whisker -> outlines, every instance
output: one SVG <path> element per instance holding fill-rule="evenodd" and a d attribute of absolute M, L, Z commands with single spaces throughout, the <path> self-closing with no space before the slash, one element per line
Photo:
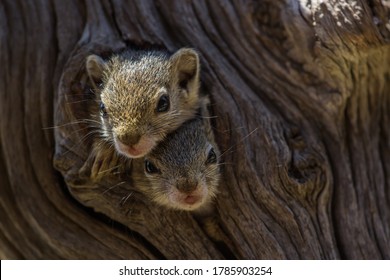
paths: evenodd
<path fill-rule="evenodd" d="M 105 170 L 99 172 L 99 174 L 101 174 L 106 173 L 119 167 L 121 165 L 119 164 L 117 165 L 112 167 Z"/>
<path fill-rule="evenodd" d="M 49 127 L 45 127 L 41 128 L 44 130 L 51 129 L 55 129 L 64 127 L 73 125 L 82 124 L 96 123 L 97 124 L 100 126 L 101 126 L 101 123 L 98 121 L 91 119 L 83 119 L 73 122 L 67 123 L 60 125 Z"/>
<path fill-rule="evenodd" d="M 219 117 L 215 115 L 216 116 L 198 116 L 202 119 L 215 119 Z"/>
<path fill-rule="evenodd" d="M 121 199 L 120 204 L 122 206 L 126 203 L 128 199 L 132 196 L 133 192 L 130 192 L 129 195 L 126 196 Z"/>
<path fill-rule="evenodd" d="M 93 100 L 89 99 L 81 99 L 83 100 L 71 101 L 66 102 L 66 104 L 75 104 L 85 102 L 90 102 Z"/>
<path fill-rule="evenodd" d="M 248 134 L 235 144 L 233 145 L 225 151 L 224 152 L 220 154 L 218 158 L 220 158 L 225 154 L 235 147 L 239 145 L 241 143 L 247 138 L 251 135 L 256 131 L 257 131 L 259 127 L 256 128 Z"/>
<path fill-rule="evenodd" d="M 219 131 L 221 133 L 225 133 L 238 130 L 248 128 L 245 126 L 239 126 L 241 127 L 237 127 L 233 129 L 221 130 L 216 130 Z"/>
<path fill-rule="evenodd" d="M 104 194 L 108 192 L 114 188 L 124 184 L 125 183 L 127 182 L 125 181 L 123 181 L 119 183 L 114 185 L 102 192 L 102 194 Z"/>
<path fill-rule="evenodd" d="M 231 165 L 235 165 L 235 163 L 231 162 L 224 162 L 216 164 L 216 166 Z"/>
<path fill-rule="evenodd" d="M 85 141 L 91 136 L 93 136 L 93 134 L 96 134 L 96 131 L 91 131 L 85 135 L 78 141 L 66 151 L 65 150 L 64 155 L 66 155 L 68 153 L 73 151 L 73 149 Z"/>

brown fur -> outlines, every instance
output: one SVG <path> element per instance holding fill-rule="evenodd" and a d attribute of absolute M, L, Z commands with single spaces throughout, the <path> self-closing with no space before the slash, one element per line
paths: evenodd
<path fill-rule="evenodd" d="M 105 175 L 105 171 L 120 165 L 119 153 L 114 153 L 115 142 L 123 138 L 124 134 L 129 140 L 137 134 L 145 135 L 157 138 L 155 147 L 145 155 L 145 159 L 150 161 L 157 166 L 160 172 L 156 174 L 149 174 L 145 172 L 143 159 L 133 160 L 133 169 L 131 173 L 134 183 L 141 191 L 158 204 L 171 208 L 187 210 L 191 211 L 208 208 L 217 191 L 220 174 L 218 162 L 219 153 L 209 121 L 207 108 L 208 98 L 199 94 L 199 60 L 197 55 L 192 49 L 181 49 L 170 57 L 164 52 L 134 52 L 128 51 L 114 56 L 107 62 L 95 55 L 88 56 L 86 67 L 90 78 L 96 86 L 102 82 L 103 88 L 96 88 L 99 92 L 100 99 L 104 104 L 106 116 L 100 115 L 102 141 L 96 141 L 89 167 L 92 172 L 92 177 L 98 179 Z M 161 94 L 169 94 L 170 110 L 166 112 L 156 112 L 156 106 Z M 194 204 L 177 201 L 168 196 L 173 193 L 183 199 L 193 195 L 198 198 Z M 216 162 L 207 162 L 211 149 L 215 150 Z M 202 116 L 195 116 L 200 109 Z"/>
<path fill-rule="evenodd" d="M 98 179 L 105 175 L 105 170 L 111 170 L 113 166 L 121 166 L 118 155 L 113 150 L 116 139 L 125 139 L 130 142 L 136 142 L 140 134 L 156 137 L 156 146 L 143 158 L 132 160 L 131 179 L 137 188 L 158 205 L 173 209 L 193 211 L 204 225 L 206 231 L 219 242 L 223 233 L 214 219 L 212 201 L 217 192 L 220 175 L 219 160 L 219 153 L 209 121 L 209 115 L 207 110 L 208 98 L 199 94 L 199 60 L 196 53 L 189 49 L 181 49 L 169 58 L 166 53 L 154 52 L 127 52 L 114 56 L 107 62 L 95 55 L 88 56 L 86 66 L 88 74 L 95 88 L 100 94 L 100 100 L 104 103 L 108 118 L 100 116 L 102 141 L 97 141 L 92 156 L 92 177 Z M 156 105 L 161 94 L 169 94 L 171 110 L 163 114 L 156 114 Z M 194 204 L 187 204 L 171 198 L 185 197 L 194 193 L 199 194 L 201 198 Z M 151 162 L 158 168 L 159 173 L 151 174 L 145 171 L 145 159 Z M 215 151 L 217 161 L 212 163 L 206 162 L 211 148 Z M 201 109 L 201 116 L 194 117 L 198 109 Z M 98 88 L 99 83 L 103 83 L 103 89 Z"/>
<path fill-rule="evenodd" d="M 186 122 L 179 128 L 175 131 L 167 135 L 166 139 L 158 144 L 158 146 L 144 158 L 150 162 L 160 171 L 156 173 L 150 174 L 145 170 L 145 162 L 137 161 L 136 166 L 137 172 L 134 172 L 134 181 L 138 188 L 152 200 L 158 204 L 169 208 L 192 211 L 199 211 L 208 210 L 214 197 L 216 196 L 220 176 L 219 161 L 219 151 L 214 139 L 213 133 L 209 122 L 208 115 L 204 114 Z M 197 203 L 193 205 L 189 205 L 178 202 L 175 197 L 185 197 L 202 190 L 203 186 L 202 199 Z M 215 152 L 216 158 L 215 162 L 210 163 L 206 162 L 211 148 Z M 206 110 L 205 105 L 203 112 Z M 140 173 L 144 170 L 144 174 Z"/>
<path fill-rule="evenodd" d="M 103 103 L 107 113 L 107 117 L 101 118 L 102 128 L 102 135 L 105 140 L 114 144 L 118 152 L 130 157 L 141 157 L 149 152 L 169 133 L 173 131 L 186 121 L 193 117 L 200 106 L 202 97 L 199 92 L 199 59 L 197 54 L 194 50 L 183 48 L 170 57 L 164 52 L 128 51 L 115 55 L 107 62 L 95 55 L 88 56 L 86 66 L 89 76 L 94 84 L 102 84 L 102 90 L 96 89 L 100 94 L 100 99 Z M 128 146 L 135 145 L 139 141 L 144 143 L 145 148 L 139 156 L 131 156 L 120 148 L 121 144 Z M 160 97 L 165 94 L 169 97 L 170 106 L 168 112 L 155 112 Z"/>

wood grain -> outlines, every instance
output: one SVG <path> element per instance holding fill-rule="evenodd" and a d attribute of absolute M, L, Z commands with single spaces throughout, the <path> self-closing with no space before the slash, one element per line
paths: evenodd
<path fill-rule="evenodd" d="M 0 111 L 0 259 L 181 259 L 390 259 L 390 30 L 388 26 L 390 8 L 381 1 L 354 1 L 332 0 L 321 4 L 317 1 L 254 1 L 87 1 L 5 1 L 0 4 Z M 89 156 L 94 139 L 91 128 L 84 120 L 98 109 L 87 80 L 84 65 L 86 55 L 93 53 L 107 56 L 126 47 L 165 49 L 172 52 L 181 47 L 194 47 L 201 55 L 203 83 L 209 90 L 214 115 L 213 128 L 223 156 L 223 176 L 216 204 L 216 218 L 231 242 L 223 244 L 214 241 L 191 214 L 163 209 L 152 204 L 135 188 L 126 174 L 110 174 L 100 182 L 93 182 L 80 170 Z"/>

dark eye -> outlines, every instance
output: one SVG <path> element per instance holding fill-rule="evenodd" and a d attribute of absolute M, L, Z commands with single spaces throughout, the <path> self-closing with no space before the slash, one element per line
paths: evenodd
<path fill-rule="evenodd" d="M 206 162 L 206 164 L 213 164 L 217 162 L 217 157 L 215 152 L 213 148 L 211 148 L 208 155 Z"/>
<path fill-rule="evenodd" d="M 162 95 L 159 100 L 157 106 L 156 110 L 158 111 L 156 112 L 166 112 L 169 108 L 170 104 L 168 95 Z"/>
<path fill-rule="evenodd" d="M 101 102 L 100 105 L 100 111 L 103 117 L 107 117 L 107 113 L 104 103 Z"/>
<path fill-rule="evenodd" d="M 145 171 L 150 174 L 158 173 L 160 172 L 158 168 L 152 163 L 148 160 L 145 160 Z"/>

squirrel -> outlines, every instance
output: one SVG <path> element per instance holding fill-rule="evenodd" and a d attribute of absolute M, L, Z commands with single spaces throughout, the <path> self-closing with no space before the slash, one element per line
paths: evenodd
<path fill-rule="evenodd" d="M 119 54 L 113 55 L 107 62 L 97 55 L 88 55 L 86 62 L 86 67 L 88 75 L 100 98 L 100 104 L 102 131 L 101 135 L 107 142 L 113 145 L 118 153 L 129 158 L 140 158 L 147 154 L 169 133 L 175 130 L 186 121 L 194 117 L 201 104 L 203 95 L 199 92 L 199 74 L 200 66 L 197 52 L 188 48 L 181 48 L 170 57 L 167 52 L 159 51 L 141 51 L 127 50 Z"/>
<path fill-rule="evenodd" d="M 131 178 L 134 186 L 148 198 L 160 206 L 170 209 L 191 212 L 196 220 L 200 223 L 207 234 L 217 242 L 221 242 L 233 249 L 233 245 L 218 222 L 213 201 L 218 192 L 218 187 L 221 175 L 220 164 L 220 152 L 215 140 L 210 121 L 208 108 L 209 104 L 209 99 L 205 97 L 197 115 L 192 119 L 187 121 L 176 130 L 170 133 L 148 154 L 142 159 L 134 159 L 132 167 Z"/>
<path fill-rule="evenodd" d="M 199 110 L 199 114 L 194 118 L 185 122 L 182 126 L 167 135 L 165 139 L 157 145 L 157 147 L 144 157 L 143 161 L 136 161 L 133 176 L 133 181 L 138 189 L 157 204 L 172 209 L 200 212 L 208 211 L 213 199 L 218 192 L 217 188 L 220 176 L 219 161 L 219 150 L 216 144 L 208 116 L 206 104 Z M 204 103 L 209 102 L 206 98 Z"/>

